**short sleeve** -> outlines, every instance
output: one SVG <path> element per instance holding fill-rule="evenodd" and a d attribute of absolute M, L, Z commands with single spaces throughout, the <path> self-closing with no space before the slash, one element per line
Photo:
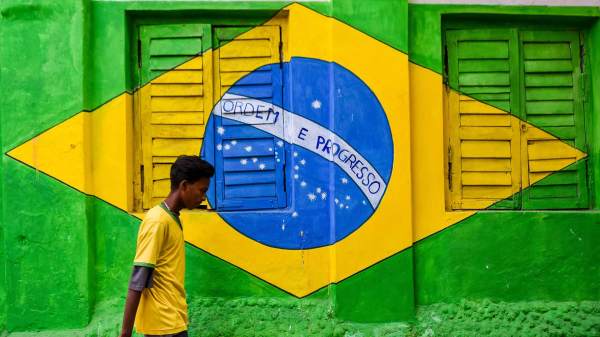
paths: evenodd
<path fill-rule="evenodd" d="M 141 225 L 138 234 L 136 249 L 136 254 L 134 260 L 134 266 L 142 266 L 154 268 L 156 264 L 165 235 L 165 224 L 157 221 L 144 221 Z"/>
<path fill-rule="evenodd" d="M 129 290 L 130 289 L 137 291 L 141 291 L 146 288 L 152 288 L 153 282 L 153 273 L 154 269 L 149 267 L 139 266 L 134 266 L 133 268 L 129 286 Z"/>

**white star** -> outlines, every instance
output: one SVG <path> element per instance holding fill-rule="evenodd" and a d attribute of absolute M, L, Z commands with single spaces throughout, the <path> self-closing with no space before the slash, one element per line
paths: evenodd
<path fill-rule="evenodd" d="M 269 148 L 268 151 L 271 152 L 273 151 L 273 148 Z"/>
<path fill-rule="evenodd" d="M 235 146 L 237 143 L 237 141 L 236 140 L 232 140 L 231 143 L 231 145 Z"/>
<path fill-rule="evenodd" d="M 366 205 L 367 204 L 365 200 L 362 201 L 363 205 Z"/>
<path fill-rule="evenodd" d="M 280 160 L 278 157 L 276 160 L 279 164 Z"/>
<path fill-rule="evenodd" d="M 316 200 L 317 197 L 316 196 L 314 193 L 309 193 L 307 196 L 308 198 L 311 202 L 315 200 Z"/>
<path fill-rule="evenodd" d="M 301 165 L 305 165 L 306 164 L 306 160 L 304 159 L 303 158 L 300 162 Z"/>
<path fill-rule="evenodd" d="M 252 146 L 247 146 L 243 148 L 248 152 L 251 152 L 252 150 Z"/>
<path fill-rule="evenodd" d="M 314 100 L 311 105 L 314 109 L 320 109 L 322 104 L 321 103 L 319 100 Z"/>
<path fill-rule="evenodd" d="M 281 140 L 277 142 L 277 144 L 279 147 L 283 147 L 284 144 L 283 141 L 282 142 Z"/>
<path fill-rule="evenodd" d="M 294 168 L 294 170 L 298 171 L 299 170 L 299 166 L 297 165 L 295 165 Z"/>
<path fill-rule="evenodd" d="M 322 192 L 321 195 L 321 199 L 324 200 L 327 198 L 327 194 L 326 192 Z"/>
<path fill-rule="evenodd" d="M 225 144 L 224 147 L 225 150 L 228 150 L 232 147 L 228 144 Z"/>
<path fill-rule="evenodd" d="M 322 189 L 319 187 L 317 187 L 316 190 L 317 193 L 321 193 Z"/>
<path fill-rule="evenodd" d="M 304 181 L 302 181 L 300 184 L 301 187 L 304 187 L 308 184 Z"/>
<path fill-rule="evenodd" d="M 334 201 L 337 205 L 339 203 L 339 199 L 337 198 L 335 198 Z"/>
<path fill-rule="evenodd" d="M 223 147 L 222 144 L 218 144 L 216 148 L 217 148 L 218 151 L 221 151 Z"/>
<path fill-rule="evenodd" d="M 281 227 L 282 231 L 286 230 L 285 229 L 285 224 L 282 224 Z"/>
<path fill-rule="evenodd" d="M 241 159 L 240 162 L 242 165 L 246 165 L 248 162 L 248 160 L 246 159 Z"/>
<path fill-rule="evenodd" d="M 256 158 L 252 158 L 252 162 L 255 163 L 258 161 L 258 158 L 254 157 Z"/>
<path fill-rule="evenodd" d="M 351 199 L 350 195 L 346 195 L 345 200 L 351 200 Z"/>
<path fill-rule="evenodd" d="M 349 206 L 347 205 L 344 207 L 347 209 L 349 209 Z"/>
<path fill-rule="evenodd" d="M 298 174 L 294 174 L 293 178 L 294 176 L 294 179 L 298 179 L 299 177 L 299 175 Z"/>
<path fill-rule="evenodd" d="M 297 212 L 293 212 L 292 215 L 293 219 L 294 218 L 298 217 L 298 213 Z"/>
<path fill-rule="evenodd" d="M 347 184 L 348 183 L 348 179 L 346 178 L 342 178 L 341 181 L 343 184 Z"/>
<path fill-rule="evenodd" d="M 298 155 L 297 151 L 296 153 L 295 151 L 293 154 L 294 157 L 297 157 Z"/>
<path fill-rule="evenodd" d="M 260 170 L 264 170 L 266 167 L 267 166 L 263 163 L 262 162 L 259 166 L 259 167 Z"/>
<path fill-rule="evenodd" d="M 223 135 L 225 133 L 225 129 L 222 127 L 218 127 L 217 129 L 217 133 L 221 135 Z"/>
<path fill-rule="evenodd" d="M 343 209 L 344 208 L 344 204 L 342 203 L 339 204 L 340 209 Z"/>

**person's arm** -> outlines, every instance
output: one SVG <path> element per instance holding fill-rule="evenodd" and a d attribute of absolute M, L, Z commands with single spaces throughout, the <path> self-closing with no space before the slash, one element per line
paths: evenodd
<path fill-rule="evenodd" d="M 137 311 L 144 288 L 152 288 L 154 270 L 158 256 L 165 234 L 165 223 L 160 221 L 156 221 L 145 219 L 140 226 L 136 246 L 136 253 L 133 263 L 133 269 L 129 285 L 129 288 L 125 305 L 122 327 L 121 337 L 130 337 L 132 333 L 134 323 Z"/>
<path fill-rule="evenodd" d="M 121 334 L 120 337 L 131 337 L 135 318 L 143 289 L 152 287 L 153 275 L 154 268 L 147 266 L 137 266 L 136 264 L 133 268 L 124 310 Z"/>
<path fill-rule="evenodd" d="M 127 299 L 126 300 L 123 318 L 122 328 L 120 337 L 131 337 L 134 323 L 135 317 L 140 300 L 141 296 L 141 292 L 133 289 L 128 289 Z"/>

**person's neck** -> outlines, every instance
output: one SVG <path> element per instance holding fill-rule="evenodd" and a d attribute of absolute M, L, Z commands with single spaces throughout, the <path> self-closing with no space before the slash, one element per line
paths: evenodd
<path fill-rule="evenodd" d="M 166 204 L 170 211 L 177 215 L 179 215 L 180 211 L 184 208 L 183 204 L 180 199 L 178 194 L 175 190 L 175 192 L 170 192 L 164 202 Z"/>

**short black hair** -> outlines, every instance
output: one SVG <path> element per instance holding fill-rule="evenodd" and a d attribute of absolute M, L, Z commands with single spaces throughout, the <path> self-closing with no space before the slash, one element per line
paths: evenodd
<path fill-rule="evenodd" d="M 171 167 L 170 172 L 171 190 L 176 190 L 182 181 L 185 180 L 192 183 L 204 178 L 211 178 L 215 172 L 213 165 L 197 156 L 189 156 L 183 155 L 178 157 Z"/>

